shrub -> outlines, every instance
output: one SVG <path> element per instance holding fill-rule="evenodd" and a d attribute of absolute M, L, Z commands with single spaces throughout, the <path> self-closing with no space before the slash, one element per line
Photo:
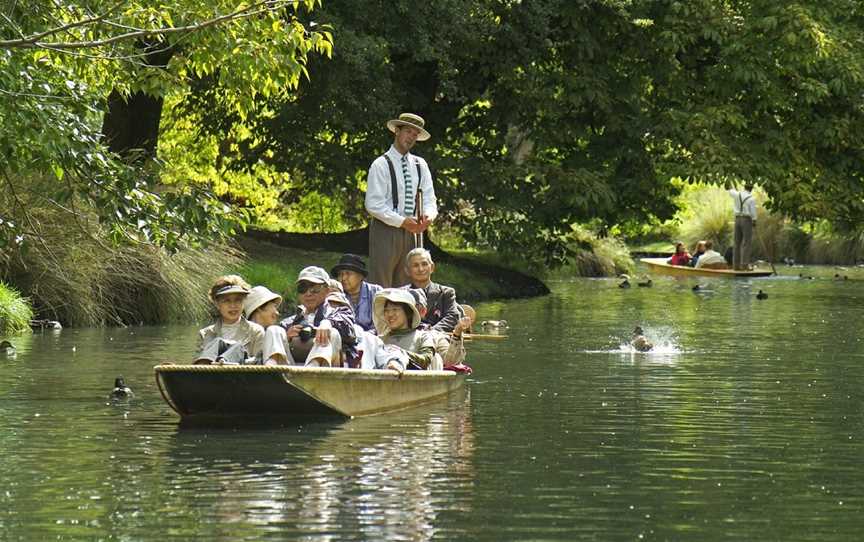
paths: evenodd
<path fill-rule="evenodd" d="M 13 335 L 22 333 L 30 330 L 29 323 L 33 316 L 32 309 L 26 299 L 23 298 L 18 291 L 4 283 L 0 281 L 0 335 Z"/>

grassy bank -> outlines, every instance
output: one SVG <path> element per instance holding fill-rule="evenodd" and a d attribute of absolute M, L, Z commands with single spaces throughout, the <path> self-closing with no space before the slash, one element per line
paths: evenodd
<path fill-rule="evenodd" d="M 294 286 L 300 270 L 305 266 L 314 265 L 322 267 L 328 271 L 338 262 L 341 253 L 322 251 L 314 251 L 283 247 L 268 243 L 249 239 L 243 239 L 240 247 L 248 254 L 245 262 L 231 269 L 254 285 L 261 284 L 282 295 L 287 299 L 295 299 Z M 437 282 L 454 287 L 460 300 L 471 301 L 499 298 L 512 297 L 507 287 L 489 278 L 481 277 L 470 271 L 445 262 L 437 263 L 433 279 Z"/>
<path fill-rule="evenodd" d="M 16 335 L 30 331 L 29 323 L 33 316 L 33 311 L 26 299 L 24 299 L 18 291 L 0 281 L 0 336 Z"/>

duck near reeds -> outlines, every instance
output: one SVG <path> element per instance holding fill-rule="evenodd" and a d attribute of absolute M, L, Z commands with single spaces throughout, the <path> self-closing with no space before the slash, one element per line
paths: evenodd
<path fill-rule="evenodd" d="M 698 292 L 702 291 L 705 287 L 703 285 L 697 284 L 690 289 L 694 292 Z"/>
<path fill-rule="evenodd" d="M 130 387 L 126 385 L 124 378 L 122 376 L 116 378 L 115 381 L 114 388 L 109 395 L 109 398 L 116 399 L 125 399 L 134 397 L 134 393 Z"/>
<path fill-rule="evenodd" d="M 649 288 L 653 286 L 653 282 L 650 278 L 646 280 L 647 281 L 637 283 L 637 286 L 642 287 L 649 287 Z"/>
<path fill-rule="evenodd" d="M 842 276 L 838 273 L 834 275 L 834 280 L 837 281 L 843 281 L 848 280 L 848 276 L 846 275 L 842 275 Z"/>
<path fill-rule="evenodd" d="M 800 279 L 809 280 L 814 280 L 814 278 L 813 276 L 805 275 L 801 274 L 803 273 L 799 273 L 799 277 Z"/>
<path fill-rule="evenodd" d="M 16 349 L 12 343 L 7 340 L 3 340 L 0 344 L 0 353 L 7 356 L 14 356 L 16 353 Z"/>
<path fill-rule="evenodd" d="M 768 294 L 764 292 L 760 289 L 756 295 L 756 298 L 760 300 L 763 300 L 768 298 Z"/>
<path fill-rule="evenodd" d="M 646 352 L 652 350 L 654 346 L 644 335 L 643 329 L 637 325 L 633 331 L 633 336 L 631 340 L 631 346 L 636 350 L 640 352 Z"/>

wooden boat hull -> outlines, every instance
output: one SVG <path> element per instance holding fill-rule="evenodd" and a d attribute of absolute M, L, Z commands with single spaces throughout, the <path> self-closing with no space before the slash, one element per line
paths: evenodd
<path fill-rule="evenodd" d="M 280 418 L 331 416 L 348 417 L 370 415 L 406 408 L 442 397 L 462 387 L 466 376 L 449 371 L 405 371 L 400 379 L 396 371 L 288 366 L 223 366 L 163 364 L 154 367 L 157 384 L 167 403 L 184 419 L 261 416 Z"/>
<path fill-rule="evenodd" d="M 648 266 L 650 270 L 665 274 L 679 276 L 702 276 L 725 277 L 764 277 L 772 275 L 774 271 L 762 269 L 749 271 L 728 269 L 717 269 L 693 268 L 686 266 L 676 266 L 666 263 L 667 258 L 641 258 L 640 261 Z"/>

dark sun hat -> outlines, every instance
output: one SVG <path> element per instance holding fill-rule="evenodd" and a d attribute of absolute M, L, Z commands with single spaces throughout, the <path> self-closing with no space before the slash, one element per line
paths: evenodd
<path fill-rule="evenodd" d="M 339 261 L 331 270 L 331 276 L 336 277 L 341 270 L 346 270 L 356 272 L 360 274 L 365 278 L 368 274 L 365 263 L 360 256 L 353 254 L 343 254 Z"/>

